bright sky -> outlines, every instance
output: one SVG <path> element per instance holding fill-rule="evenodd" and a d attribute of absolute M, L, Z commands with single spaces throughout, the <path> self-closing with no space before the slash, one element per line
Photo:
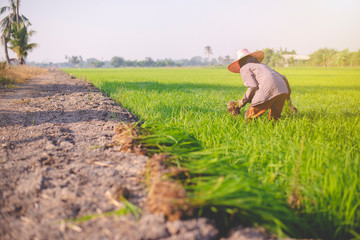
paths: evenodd
<path fill-rule="evenodd" d="M 295 49 L 298 54 L 308 54 L 320 48 L 326 47 L 341 50 L 348 48 L 352 51 L 360 50 L 360 0 L 209 0 L 65 0 L 21 0 L 20 12 L 30 19 L 32 24 L 31 29 L 36 31 L 31 40 L 40 46 L 28 55 L 28 60 L 40 62 L 56 62 L 65 61 L 65 55 L 80 55 L 85 59 L 93 57 L 102 60 L 109 60 L 114 56 L 140 60 L 149 57 L 156 59 L 170 58 L 174 59 L 189 58 L 196 56 L 205 57 L 204 47 L 208 45 L 212 47 L 214 57 L 229 55 L 235 59 L 237 49 L 247 48 L 251 51 L 267 48 L 279 49 L 281 47 L 290 50 Z M 1 7 L 7 4 L 8 0 L 0 0 Z M 0 54 L 4 58 L 3 46 L 1 47 Z"/>

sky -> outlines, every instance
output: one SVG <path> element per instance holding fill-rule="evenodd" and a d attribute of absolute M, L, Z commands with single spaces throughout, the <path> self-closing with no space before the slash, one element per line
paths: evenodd
<path fill-rule="evenodd" d="M 40 45 L 29 54 L 27 61 L 46 62 L 66 62 L 65 56 L 81 55 L 83 59 L 94 58 L 101 60 L 109 60 L 115 56 L 123 57 L 129 60 L 141 60 L 150 57 L 154 59 L 161 59 L 168 58 L 175 59 L 190 58 L 194 56 L 207 57 L 204 50 L 205 46 L 211 46 L 215 58 L 228 55 L 236 59 L 236 51 L 242 48 L 247 48 L 250 52 L 266 48 L 295 50 L 299 54 L 310 54 L 318 49 L 326 47 L 338 50 L 348 49 L 352 51 L 360 50 L 360 0 L 213 0 L 80 0 L 21 0 L 20 12 L 28 18 L 32 24 L 30 28 L 36 32 L 29 41 Z M 0 0 L 0 6 L 8 5 L 8 0 Z M 0 58 L 4 59 L 4 51 L 1 45 L 0 52 Z"/>

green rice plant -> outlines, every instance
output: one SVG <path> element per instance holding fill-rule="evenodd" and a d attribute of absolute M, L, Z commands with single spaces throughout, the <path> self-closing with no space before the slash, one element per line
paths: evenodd
<path fill-rule="evenodd" d="M 226 114 L 226 103 L 230 100 L 235 100 L 241 98 L 245 90 L 239 75 L 230 73 L 225 69 L 199 68 L 148 69 L 138 68 L 128 69 L 70 69 L 66 71 L 78 76 L 86 74 L 87 79 L 133 113 L 148 126 L 164 126 L 159 132 L 168 132 L 166 139 L 170 147 L 177 138 L 174 128 L 191 136 L 199 142 L 200 148 L 190 144 L 186 145 L 178 144 L 173 150 L 178 153 L 177 164 L 188 168 L 193 179 L 198 179 L 197 168 L 203 172 L 210 171 L 209 176 L 187 185 L 195 203 L 215 209 L 238 209 L 238 216 L 243 213 L 233 199 L 233 191 L 241 191 L 226 185 L 234 179 L 240 179 L 246 184 L 247 180 L 240 177 L 249 175 L 254 186 L 254 202 L 263 203 L 266 197 L 281 195 L 282 199 L 287 199 L 298 219 L 315 232 L 304 230 L 299 237 L 318 237 L 326 239 L 342 239 L 356 237 L 360 232 L 360 160 L 359 147 L 360 133 L 359 129 L 360 117 L 360 68 L 283 68 L 277 70 L 288 77 L 292 90 L 293 103 L 300 111 L 295 115 L 285 109 L 281 120 L 275 123 L 266 121 L 266 116 L 247 124 L 241 116 L 235 118 Z M 206 169 L 199 168 L 196 162 L 202 163 L 201 159 L 222 163 Z M 255 222 L 264 223 L 269 209 L 265 208 L 254 215 L 261 216 Z M 201 189 L 212 189 L 223 175 L 223 181 L 215 191 L 201 192 Z M 298 236 L 285 222 L 287 228 L 277 225 L 291 236 Z M 189 157 L 189 152 L 207 152 L 210 156 L 202 154 L 200 158 Z M 265 185 L 261 190 L 256 190 L 258 185 Z M 215 151 L 218 157 L 211 157 Z M 274 225 L 267 227 L 274 230 Z M 241 200 L 241 192 L 237 195 Z M 239 168 L 243 170 L 230 170 Z"/>
<path fill-rule="evenodd" d="M 128 214 L 132 214 L 135 218 L 137 220 L 139 220 L 142 213 L 142 210 L 138 207 L 134 205 L 121 196 L 122 203 L 124 204 L 124 207 L 120 209 L 114 211 L 104 212 L 106 213 L 88 215 L 78 218 L 74 218 L 66 220 L 68 222 L 77 223 L 77 224 L 94 219 L 96 218 L 110 216 L 123 216 Z"/>

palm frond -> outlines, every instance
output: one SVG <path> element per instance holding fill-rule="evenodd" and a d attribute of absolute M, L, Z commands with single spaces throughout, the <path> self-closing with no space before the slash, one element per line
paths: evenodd
<path fill-rule="evenodd" d="M 32 51 L 33 49 L 38 47 L 39 45 L 35 43 L 31 43 L 29 44 L 25 47 L 26 52 L 27 51 Z"/>
<path fill-rule="evenodd" d="M 10 6 L 11 10 L 12 9 L 15 14 L 16 10 L 16 5 L 15 1 L 11 0 L 10 3 L 11 8 Z"/>
<path fill-rule="evenodd" d="M 10 30 L 11 25 L 10 23 L 10 19 L 7 17 L 6 17 L 0 21 L 0 26 L 1 30 L 3 33 L 3 35 L 6 31 Z"/>
<path fill-rule="evenodd" d="M 15 53 L 19 56 L 21 52 L 20 49 L 20 47 L 18 46 L 10 46 L 9 48 Z"/>
<path fill-rule="evenodd" d="M 28 36 L 31 36 L 37 32 L 33 30 L 31 30 L 28 32 Z"/>
<path fill-rule="evenodd" d="M 9 10 L 10 10 L 10 7 L 6 6 L 2 7 L 1 7 L 0 11 L 0 15 Z"/>
<path fill-rule="evenodd" d="M 24 22 L 28 24 L 26 25 L 28 26 L 32 25 L 28 18 L 23 15 L 20 15 L 19 18 L 20 22 Z"/>

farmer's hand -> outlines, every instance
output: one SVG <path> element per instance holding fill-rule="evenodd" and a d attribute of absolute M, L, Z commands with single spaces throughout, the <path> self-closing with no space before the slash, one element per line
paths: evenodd
<path fill-rule="evenodd" d="M 238 104 L 239 108 L 241 108 L 245 106 L 247 102 L 244 98 L 239 100 L 238 99 Z"/>
<path fill-rule="evenodd" d="M 228 111 L 231 115 L 235 116 L 238 116 L 240 113 L 240 109 L 238 101 L 229 101 L 227 104 L 227 113 Z"/>
<path fill-rule="evenodd" d="M 290 112 L 295 113 L 299 110 L 298 109 L 292 105 L 292 102 L 290 98 L 288 101 L 288 107 L 290 111 Z"/>

